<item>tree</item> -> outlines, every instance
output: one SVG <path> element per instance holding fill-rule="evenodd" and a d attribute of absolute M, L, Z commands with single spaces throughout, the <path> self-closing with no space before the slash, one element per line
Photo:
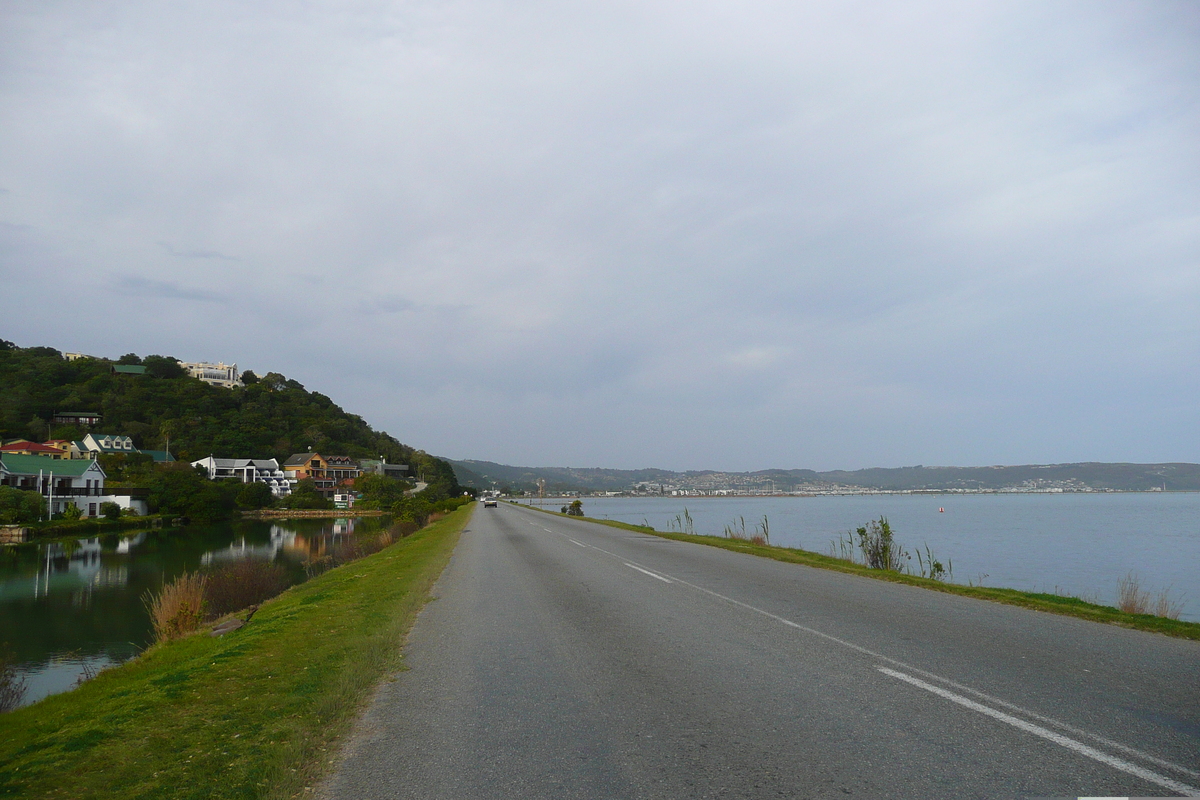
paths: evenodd
<path fill-rule="evenodd" d="M 45 514 L 45 501 L 39 491 L 25 491 L 9 486 L 0 486 L 0 524 L 10 524 L 39 521 Z"/>
<path fill-rule="evenodd" d="M 271 489 L 267 484 L 259 482 L 252 482 L 243 485 L 236 497 L 237 506 L 244 509 L 260 509 L 270 505 L 274 498 Z"/>
<path fill-rule="evenodd" d="M 289 496 L 281 500 L 279 506 L 291 509 L 333 509 L 333 503 L 321 495 L 317 490 L 314 483 L 311 479 L 304 479 L 299 481 Z"/>
<path fill-rule="evenodd" d="M 128 353 L 119 358 L 116 363 L 120 365 L 142 365 L 142 359 L 137 355 L 133 353 Z"/>
<path fill-rule="evenodd" d="M 393 504 L 391 510 L 394 516 L 400 521 L 414 522 L 420 527 L 424 526 L 433 510 L 432 505 L 424 496 L 425 492 L 415 495 L 405 496 Z"/>
<path fill-rule="evenodd" d="M 156 355 L 149 355 L 144 358 L 142 362 L 146 369 L 147 374 L 159 378 L 181 378 L 189 375 L 175 358 Z"/>
<path fill-rule="evenodd" d="M 217 521 L 229 518 L 234 510 L 238 491 L 242 485 L 238 482 L 227 483 L 210 481 L 204 472 L 193 468 L 185 462 L 175 462 L 158 466 L 146 481 L 149 490 L 148 505 L 152 513 L 182 515 L 204 521 Z"/>
<path fill-rule="evenodd" d="M 370 473 L 364 473 L 354 480 L 354 489 L 362 494 L 361 500 L 356 503 L 357 507 L 369 509 L 387 509 L 404 497 L 406 491 L 412 488 L 410 484 L 396 478 Z"/>

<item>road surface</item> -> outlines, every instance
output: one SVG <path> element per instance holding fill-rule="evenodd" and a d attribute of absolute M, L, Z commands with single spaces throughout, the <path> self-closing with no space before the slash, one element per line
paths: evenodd
<path fill-rule="evenodd" d="M 502 504 L 500 508 L 478 508 L 405 649 L 407 669 L 382 687 L 319 795 L 329 798 L 700 798 L 1180 796 L 1200 794 L 1200 644 L 688 544 Z"/>

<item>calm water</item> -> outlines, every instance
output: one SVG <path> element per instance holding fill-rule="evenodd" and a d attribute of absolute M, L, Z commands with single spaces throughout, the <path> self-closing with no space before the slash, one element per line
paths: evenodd
<path fill-rule="evenodd" d="M 687 508 L 698 534 L 721 535 L 725 526 L 744 518 L 748 531 L 766 515 L 772 543 L 829 554 L 831 542 L 844 533 L 881 516 L 887 517 L 898 541 L 913 553 L 927 544 L 939 561 L 952 560 L 954 582 L 1046 592 L 1062 592 L 1109 605 L 1115 602 L 1117 580 L 1133 570 L 1144 587 L 1156 592 L 1170 588 L 1172 596 L 1185 602 L 1181 618 L 1200 622 L 1200 493 L 1125 493 L 1117 494 L 1048 494 L 683 498 L 588 498 L 583 500 L 585 515 L 668 529 Z M 545 508 L 557 509 L 562 503 L 546 499 Z"/>
<path fill-rule="evenodd" d="M 384 518 L 261 521 L 165 529 L 66 541 L 0 547 L 0 646 L 5 646 L 26 682 L 25 704 L 74 687 L 82 677 L 136 655 L 152 641 L 152 629 L 142 600 L 145 593 L 182 573 L 233 559 L 256 558 L 286 565 L 295 582 L 304 579 L 304 561 L 322 554 L 327 547 L 344 536 L 376 531 L 388 521 Z"/>

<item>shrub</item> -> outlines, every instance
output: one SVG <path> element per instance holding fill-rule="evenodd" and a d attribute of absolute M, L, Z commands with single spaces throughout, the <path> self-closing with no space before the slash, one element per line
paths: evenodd
<path fill-rule="evenodd" d="M 394 541 L 410 535 L 418 530 L 418 526 L 413 521 L 397 521 L 390 527 L 389 531 Z"/>
<path fill-rule="evenodd" d="M 147 591 L 143 600 L 149 612 L 156 640 L 160 642 L 178 638 L 199 628 L 205 617 L 205 595 L 206 577 L 198 573 L 183 573 L 161 588 L 157 594 Z"/>
<path fill-rule="evenodd" d="M 118 520 L 121 515 L 121 508 L 116 502 L 105 502 L 100 504 L 100 513 L 105 519 L 112 520 Z"/>
<path fill-rule="evenodd" d="M 868 568 L 895 571 L 903 571 L 905 566 L 904 562 L 911 558 L 894 539 L 890 525 L 884 516 L 877 521 L 871 521 L 867 526 L 858 528 L 856 532 L 858 538 L 857 545 Z"/>
<path fill-rule="evenodd" d="M 65 505 L 64 509 L 59 516 L 60 519 L 70 521 L 74 521 L 80 519 L 82 516 L 82 510 L 74 503 L 69 503 Z"/>
<path fill-rule="evenodd" d="M 225 563 L 206 572 L 205 601 L 206 618 L 213 619 L 262 602 L 278 595 L 290 586 L 292 580 L 284 566 L 257 559 L 242 559 Z"/>

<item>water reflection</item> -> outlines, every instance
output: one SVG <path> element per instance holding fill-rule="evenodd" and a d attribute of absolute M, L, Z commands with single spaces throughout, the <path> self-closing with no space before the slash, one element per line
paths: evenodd
<path fill-rule="evenodd" d="M 98 537 L 0 547 L 0 646 L 6 645 L 26 683 L 25 704 L 71 688 L 103 668 L 127 660 L 152 642 L 151 630 L 143 596 L 185 571 L 209 568 L 231 560 L 253 558 L 285 565 L 294 583 L 304 579 L 304 564 L 321 556 L 348 537 L 376 532 L 388 524 L 386 517 L 362 519 L 259 521 L 113 534 Z"/>

